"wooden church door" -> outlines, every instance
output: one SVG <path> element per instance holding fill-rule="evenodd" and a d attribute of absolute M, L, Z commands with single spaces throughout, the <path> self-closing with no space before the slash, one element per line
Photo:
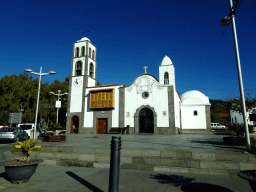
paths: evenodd
<path fill-rule="evenodd" d="M 143 108 L 143 110 L 142 108 L 139 114 L 139 133 L 154 133 L 154 124 L 153 113 L 151 109 L 147 108 Z"/>
<path fill-rule="evenodd" d="M 108 119 L 106 118 L 99 118 L 98 117 L 97 122 L 96 134 L 106 134 L 107 132 L 107 130 L 108 126 L 107 128 Z"/>

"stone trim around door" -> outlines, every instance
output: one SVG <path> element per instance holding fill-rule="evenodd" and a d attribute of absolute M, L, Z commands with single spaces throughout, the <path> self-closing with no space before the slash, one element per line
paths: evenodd
<path fill-rule="evenodd" d="M 134 124 L 135 122 L 134 134 L 138 134 L 139 132 L 139 112 L 144 108 L 148 108 L 152 110 L 154 118 L 154 133 L 156 133 L 157 125 L 157 115 L 154 109 L 154 108 L 149 105 L 143 105 L 138 108 L 137 109 L 134 115 Z"/>
<path fill-rule="evenodd" d="M 105 118 L 108 119 L 108 130 L 107 130 L 108 132 L 111 127 L 112 129 L 112 110 L 94 110 L 93 113 L 93 130 L 95 130 L 94 134 L 96 134 L 97 130 L 96 131 L 97 127 L 97 119 Z"/>
<path fill-rule="evenodd" d="M 70 123 L 70 127 L 68 128 L 70 128 L 69 132 L 70 134 L 75 133 L 79 133 L 80 126 L 81 122 L 81 120 L 78 115 L 73 115 L 71 118 Z M 76 126 L 74 124 L 74 119 L 75 117 L 78 118 L 78 125 L 77 130 L 72 126 Z"/>

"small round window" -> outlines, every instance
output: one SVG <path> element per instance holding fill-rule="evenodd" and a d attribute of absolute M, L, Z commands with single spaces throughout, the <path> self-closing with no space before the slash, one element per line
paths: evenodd
<path fill-rule="evenodd" d="M 147 92 L 143 92 L 142 95 L 143 98 L 146 99 L 149 97 L 149 93 Z"/>

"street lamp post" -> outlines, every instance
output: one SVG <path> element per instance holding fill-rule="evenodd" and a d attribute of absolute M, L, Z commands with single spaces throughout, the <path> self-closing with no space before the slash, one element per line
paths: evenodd
<path fill-rule="evenodd" d="M 56 72 L 54 71 L 50 71 L 47 73 L 42 73 L 42 66 L 40 68 L 40 72 L 38 72 L 40 73 L 34 72 L 30 69 L 25 69 L 25 72 L 29 72 L 33 74 L 39 75 L 39 81 L 38 90 L 37 103 L 36 112 L 35 123 L 34 136 L 33 134 L 35 140 L 35 136 L 37 125 L 37 120 L 38 112 L 39 100 L 40 90 L 41 76 L 52 74 L 56 74 Z"/>
<path fill-rule="evenodd" d="M 239 0 L 235 0 L 237 3 L 234 9 L 233 8 L 233 1 L 231 0 L 229 0 L 230 8 L 230 12 L 229 16 L 224 17 L 221 21 L 221 25 L 223 26 L 227 26 L 228 25 L 232 22 L 233 36 L 235 49 L 237 68 L 237 70 L 239 82 L 240 94 L 241 99 L 243 116 L 245 133 L 246 141 L 249 146 L 250 144 L 250 140 L 249 136 L 248 125 L 246 117 L 246 108 L 244 95 L 244 91 L 242 77 L 241 69 L 239 52 L 238 45 L 236 30 L 235 19 L 234 15 L 238 7 Z"/>
<path fill-rule="evenodd" d="M 56 94 L 53 92 L 48 92 L 54 95 L 58 96 L 58 100 L 59 102 L 59 97 L 65 95 L 69 93 L 60 94 L 61 92 L 61 90 L 58 90 L 58 94 Z M 57 116 L 56 123 L 58 123 L 58 115 L 59 107 L 57 107 Z"/>

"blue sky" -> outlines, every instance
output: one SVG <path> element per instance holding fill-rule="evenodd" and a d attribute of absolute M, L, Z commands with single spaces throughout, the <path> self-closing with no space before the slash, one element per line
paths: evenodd
<path fill-rule="evenodd" d="M 211 99 L 225 99 L 227 95 L 239 95 L 239 88 L 234 47 L 231 24 L 223 35 L 226 28 L 220 25 L 221 19 L 229 14 L 229 0 L 202 1 L 176 0 L 119 0 L 101 1 L 97 0 L 91 1 L 61 0 L 42 1 L 34 0 L 19 1 L 13 0 L 11 1 L 0 1 L 0 21 L 1 25 L 0 36 L 0 43 L 1 62 L 0 79 L 6 75 L 21 74 L 27 67 L 37 72 L 42 65 L 44 73 L 53 70 L 58 74 L 43 77 L 43 81 L 51 82 L 55 79 L 62 81 L 70 74 L 73 43 L 83 37 L 82 32 L 87 28 L 90 32 L 86 35 L 97 48 L 97 72 L 96 77 L 101 84 L 121 84 L 130 85 L 136 77 L 144 72 L 143 66 L 148 66 L 147 72 L 159 78 L 159 66 L 165 55 L 170 57 L 175 67 L 176 87 L 180 95 L 189 90 L 199 90 Z M 244 0 L 236 13 L 236 20 L 237 32 L 244 86 L 245 90 L 255 91 L 256 29 L 256 2 Z"/>

